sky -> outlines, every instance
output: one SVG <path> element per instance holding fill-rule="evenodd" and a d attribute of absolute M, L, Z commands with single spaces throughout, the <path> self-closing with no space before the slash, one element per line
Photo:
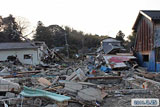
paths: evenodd
<path fill-rule="evenodd" d="M 2 1 L 1 2 L 0 11 L 0 15 L 3 17 L 9 16 L 7 15 L 11 14 L 17 17 L 25 17 L 30 23 L 30 29 L 35 28 L 37 24 L 38 20 L 43 22 L 45 26 L 56 24 L 62 26 L 68 26 L 77 30 L 87 33 L 102 35 L 108 35 L 114 38 L 120 29 L 126 36 L 127 37 L 132 31 L 132 27 L 136 19 L 139 12 L 139 10 L 160 10 L 160 0 L 4 0 Z"/>

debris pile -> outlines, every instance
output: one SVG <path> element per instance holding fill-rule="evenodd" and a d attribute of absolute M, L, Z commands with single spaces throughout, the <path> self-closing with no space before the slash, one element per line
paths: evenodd
<path fill-rule="evenodd" d="M 63 107 L 65 106 L 70 107 L 93 106 L 104 106 L 102 107 L 111 106 L 122 106 L 126 107 L 130 106 L 131 102 L 131 98 L 144 98 L 149 97 L 160 98 L 158 93 L 160 92 L 160 84 L 158 78 L 158 74 L 148 74 L 142 70 L 138 67 L 135 61 L 135 57 L 131 55 L 122 54 L 116 55 L 106 55 L 100 54 L 98 55 L 88 55 L 85 59 L 78 61 L 81 63 L 66 62 L 64 61 L 60 63 L 49 63 L 37 65 L 26 65 L 18 63 L 14 63 L 10 61 L 0 63 L 0 90 L 1 94 L 0 99 L 0 106 L 6 106 L 4 105 L 13 106 L 23 106 L 27 107 L 31 106 L 40 107 L 48 107 L 52 106 Z M 154 81 L 151 76 L 157 77 Z"/>

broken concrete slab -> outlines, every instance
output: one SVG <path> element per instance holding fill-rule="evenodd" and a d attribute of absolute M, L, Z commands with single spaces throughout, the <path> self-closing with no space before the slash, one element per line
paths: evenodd
<path fill-rule="evenodd" d="M 93 102 L 97 101 L 101 101 L 100 102 L 103 100 L 101 96 L 101 91 L 97 89 L 93 88 L 85 88 L 87 89 L 83 89 L 78 92 L 78 97 L 83 100 L 88 101 L 95 101 Z"/>
<path fill-rule="evenodd" d="M 66 85 L 65 86 L 64 89 L 72 92 L 77 92 L 82 89 L 82 85 L 78 83 L 74 82 L 68 82 L 64 84 Z"/>

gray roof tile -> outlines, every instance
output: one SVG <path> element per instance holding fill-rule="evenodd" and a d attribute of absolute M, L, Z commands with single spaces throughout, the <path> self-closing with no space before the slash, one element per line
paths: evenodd
<path fill-rule="evenodd" d="M 35 46 L 30 43 L 24 42 L 19 42 L 17 43 L 0 43 L 0 50 L 4 50 L 17 49 L 34 49 L 39 48 Z"/>
<path fill-rule="evenodd" d="M 152 20 L 160 20 L 160 10 L 142 10 L 142 12 L 149 16 Z"/>

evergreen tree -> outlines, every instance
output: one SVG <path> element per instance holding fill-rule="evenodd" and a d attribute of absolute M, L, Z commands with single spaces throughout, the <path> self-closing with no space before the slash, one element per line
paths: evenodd
<path fill-rule="evenodd" d="M 121 30 L 117 33 L 116 38 L 116 39 L 122 42 L 123 43 L 126 41 L 124 39 L 125 35 Z"/>

